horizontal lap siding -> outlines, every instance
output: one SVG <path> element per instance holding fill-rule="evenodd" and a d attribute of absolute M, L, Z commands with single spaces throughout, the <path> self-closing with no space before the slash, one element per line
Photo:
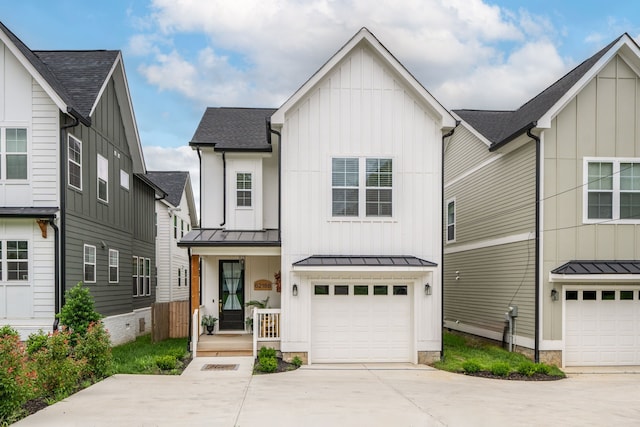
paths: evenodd
<path fill-rule="evenodd" d="M 31 177 L 33 201 L 33 206 L 59 206 L 58 196 L 59 192 L 59 167 L 58 163 L 59 153 L 59 142 L 60 134 L 58 121 L 59 111 L 57 107 L 35 80 L 32 83 L 32 118 L 31 139 L 32 143 L 31 156 Z"/>
<path fill-rule="evenodd" d="M 463 126 L 458 126 L 455 130 L 452 138 L 448 138 L 445 147 L 446 166 L 444 172 L 445 184 L 465 173 L 477 165 L 495 156 L 495 154 L 490 152 L 487 145 L 482 142 L 467 129 Z"/>

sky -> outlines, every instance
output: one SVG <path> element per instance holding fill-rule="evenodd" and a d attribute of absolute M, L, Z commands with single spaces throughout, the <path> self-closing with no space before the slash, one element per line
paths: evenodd
<path fill-rule="evenodd" d="M 148 170 L 188 170 L 199 203 L 199 173 L 197 155 L 188 146 L 206 107 L 278 107 L 362 27 L 367 27 L 445 108 L 515 109 L 624 32 L 640 42 L 640 1 L 632 0 L 205 0 L 114 0 L 92 1 L 64 0 L 0 0 L 0 20 L 33 50 L 114 49 L 122 51 L 131 95 Z"/>

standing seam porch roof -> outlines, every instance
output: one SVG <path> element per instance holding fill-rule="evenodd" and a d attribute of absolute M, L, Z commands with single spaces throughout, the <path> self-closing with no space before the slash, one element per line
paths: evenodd
<path fill-rule="evenodd" d="M 574 275 L 597 274 L 640 274 L 640 260 L 572 260 L 553 270 L 550 272 L 556 274 Z"/>
<path fill-rule="evenodd" d="M 315 255 L 293 263 L 294 266 L 311 266 L 328 267 L 343 266 L 396 267 L 434 267 L 438 264 L 421 259 L 414 256 L 401 256 L 391 255 L 387 256 L 381 255 L 349 256 L 319 255 Z"/>

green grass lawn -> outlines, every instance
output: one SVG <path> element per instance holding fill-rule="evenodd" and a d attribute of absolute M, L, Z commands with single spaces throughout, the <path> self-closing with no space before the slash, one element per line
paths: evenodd
<path fill-rule="evenodd" d="M 179 338 L 169 339 L 155 343 L 151 343 L 151 335 L 149 334 L 137 338 L 136 341 L 117 346 L 112 348 L 114 364 L 114 373 L 119 374 L 169 374 L 180 375 L 184 366 L 185 358 L 189 356 L 186 350 L 187 342 L 187 338 Z M 162 370 L 158 366 L 158 359 L 162 357 L 165 361 L 167 356 L 176 358 L 176 364 L 175 368 Z"/>
<path fill-rule="evenodd" d="M 533 364 L 530 359 L 523 355 L 515 352 L 509 352 L 496 345 L 446 332 L 443 334 L 444 346 L 444 359 L 435 363 L 433 367 L 452 372 L 469 372 L 475 369 L 490 372 L 498 367 L 502 367 L 510 373 L 520 371 L 524 373 L 528 368 L 528 372 L 544 371 L 548 370 L 548 375 L 556 377 L 564 377 L 565 375 L 560 369 L 554 366 L 547 367 L 542 364 Z"/>

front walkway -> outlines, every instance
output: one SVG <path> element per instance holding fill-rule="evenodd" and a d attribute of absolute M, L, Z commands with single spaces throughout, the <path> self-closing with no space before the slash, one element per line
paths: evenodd
<path fill-rule="evenodd" d="M 236 357 L 232 358 L 197 358 L 180 377 L 170 376 L 117 375 L 91 387 L 20 422 L 15 426 L 221 426 L 225 427 L 310 426 L 526 426 L 558 425 L 567 426 L 601 425 L 636 426 L 640 424 L 640 375 L 631 373 L 588 374 L 572 374 L 565 380 L 545 382 L 526 382 L 483 379 L 439 371 L 429 367 L 403 364 L 311 365 L 292 372 L 251 376 L 252 357 Z M 237 365 L 237 369 L 231 370 L 223 365 Z"/>

